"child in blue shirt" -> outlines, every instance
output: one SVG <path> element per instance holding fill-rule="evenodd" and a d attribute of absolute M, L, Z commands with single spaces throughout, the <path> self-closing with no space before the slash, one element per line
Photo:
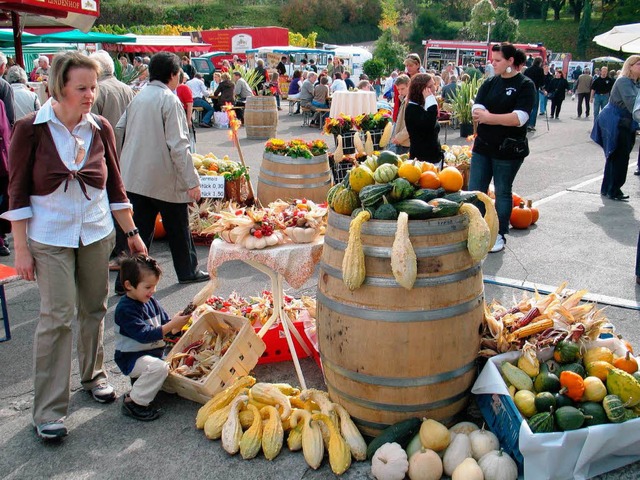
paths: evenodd
<path fill-rule="evenodd" d="M 160 410 L 152 407 L 151 403 L 162 386 L 169 372 L 169 366 L 162 358 L 165 344 L 163 338 L 169 332 L 178 332 L 188 321 L 189 315 L 176 315 L 171 319 L 153 296 L 162 273 L 161 269 L 156 260 L 143 254 L 139 254 L 121 261 L 120 277 L 127 295 L 122 297 L 115 310 L 115 361 L 122 373 L 131 377 L 133 385 L 131 391 L 123 397 L 122 413 L 138 420 L 149 421 L 158 419 Z"/>

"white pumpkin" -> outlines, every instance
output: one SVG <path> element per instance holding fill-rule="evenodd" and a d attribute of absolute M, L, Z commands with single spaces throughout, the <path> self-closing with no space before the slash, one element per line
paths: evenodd
<path fill-rule="evenodd" d="M 409 464 L 406 452 L 399 444 L 395 443 L 385 443 L 375 452 L 371 462 L 372 463 L 371 474 L 378 480 L 403 480 L 409 468 Z"/>
<path fill-rule="evenodd" d="M 494 450 L 484 455 L 478 462 L 478 464 L 482 470 L 485 480 L 517 480 L 518 476 L 518 468 L 516 462 L 506 453 L 501 450 Z"/>
<path fill-rule="evenodd" d="M 468 435 L 471 443 L 471 447 L 474 459 L 478 460 L 484 456 L 487 453 L 493 450 L 498 450 L 500 447 L 499 441 L 495 434 L 490 431 L 483 428 L 484 429 L 473 431 Z"/>
<path fill-rule="evenodd" d="M 412 456 L 409 461 L 409 468 L 408 473 L 410 480 L 440 480 L 443 472 L 443 467 L 441 459 L 435 451 L 422 448 Z"/>
<path fill-rule="evenodd" d="M 467 458 L 455 469 L 452 475 L 452 480 L 484 480 L 484 475 L 481 469 L 477 463 L 473 458 Z"/>
<path fill-rule="evenodd" d="M 465 422 L 460 422 L 455 425 L 449 429 L 450 432 L 456 434 L 461 433 L 469 435 L 471 432 L 479 430 L 479 427 L 475 423 L 464 421 Z"/>
<path fill-rule="evenodd" d="M 468 436 L 463 434 L 457 434 L 452 442 L 448 447 L 445 452 L 443 460 L 444 471 L 447 475 L 451 476 L 458 465 L 459 465 L 467 458 L 472 457 L 471 444 Z"/>

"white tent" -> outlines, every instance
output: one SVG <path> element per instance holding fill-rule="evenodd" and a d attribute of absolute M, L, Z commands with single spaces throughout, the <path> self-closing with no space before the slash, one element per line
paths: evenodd
<path fill-rule="evenodd" d="M 640 23 L 617 26 L 605 33 L 596 36 L 592 40 L 599 45 L 614 50 L 626 53 L 640 53 Z"/>
<path fill-rule="evenodd" d="M 363 73 L 363 66 L 364 62 L 373 58 L 373 56 L 371 52 L 361 47 L 353 46 L 337 46 L 332 52 L 336 57 L 347 59 L 350 64 L 353 77 L 357 80 L 359 76 Z"/>

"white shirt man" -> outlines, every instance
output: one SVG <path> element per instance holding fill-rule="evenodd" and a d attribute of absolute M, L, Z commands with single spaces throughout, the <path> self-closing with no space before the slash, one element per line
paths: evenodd
<path fill-rule="evenodd" d="M 197 73 L 194 77 L 186 82 L 186 85 L 190 88 L 192 92 L 193 98 L 200 98 L 205 99 L 209 94 L 209 93 L 205 85 L 201 74 Z"/>
<path fill-rule="evenodd" d="M 332 93 L 338 91 L 347 91 L 347 86 L 343 79 L 342 81 L 341 75 L 340 73 L 336 73 L 333 81 L 331 85 L 330 90 Z"/>

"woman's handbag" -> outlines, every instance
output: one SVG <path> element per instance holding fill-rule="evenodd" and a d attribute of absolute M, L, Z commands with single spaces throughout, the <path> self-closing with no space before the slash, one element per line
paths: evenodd
<path fill-rule="evenodd" d="M 503 140 L 503 142 L 499 147 L 499 151 L 502 157 L 511 158 L 523 158 L 529 155 L 528 141 L 526 137 L 521 139 L 516 139 L 508 137 Z"/>

